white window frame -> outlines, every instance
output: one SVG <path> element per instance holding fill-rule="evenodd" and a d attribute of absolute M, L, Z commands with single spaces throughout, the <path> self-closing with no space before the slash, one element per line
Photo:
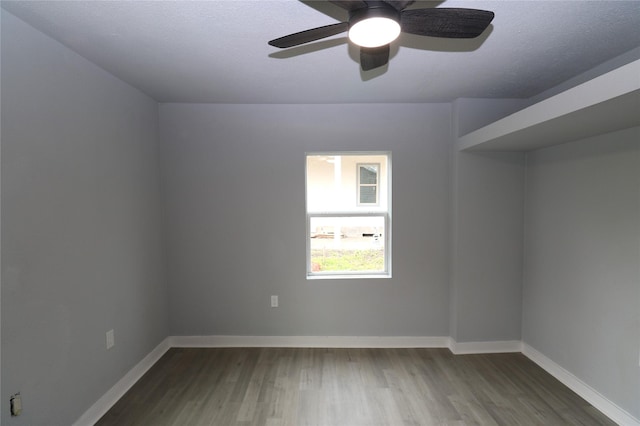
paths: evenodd
<path fill-rule="evenodd" d="M 357 199 L 356 201 L 358 206 L 379 206 L 380 198 L 380 179 L 381 167 L 380 163 L 356 163 L 357 195 Z M 376 179 L 376 184 L 364 184 L 360 182 L 360 169 L 367 166 L 376 166 L 377 170 Z M 361 202 L 361 188 L 364 187 L 375 187 L 376 193 L 376 198 L 374 203 L 365 203 Z"/>
<path fill-rule="evenodd" d="M 306 276 L 307 280 L 326 279 L 382 278 L 391 278 L 392 264 L 392 222 L 391 218 L 392 204 L 392 158 L 391 151 L 350 151 L 346 152 L 305 152 L 305 202 L 306 224 Z M 379 210 L 381 181 L 380 176 L 382 166 L 378 163 L 357 163 L 358 167 L 362 165 L 377 164 L 379 171 L 377 181 L 377 204 L 364 204 L 356 203 L 357 208 L 352 211 L 324 212 L 309 212 L 307 195 L 308 182 L 307 157 L 312 156 L 366 156 L 368 155 L 383 155 L 387 157 L 386 166 L 387 210 Z M 313 272 L 311 264 L 311 219 L 318 217 L 384 217 L 385 231 L 383 235 L 385 257 L 384 262 L 384 271 L 366 272 L 361 271 L 319 272 Z M 359 200 L 359 170 L 356 168 L 358 188 L 356 192 Z M 362 210 L 361 207 L 372 207 L 371 211 Z"/>

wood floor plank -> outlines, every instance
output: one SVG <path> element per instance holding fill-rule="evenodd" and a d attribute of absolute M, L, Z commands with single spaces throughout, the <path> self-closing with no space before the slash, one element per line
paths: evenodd
<path fill-rule="evenodd" d="M 446 349 L 361 349 L 275 348 L 172 348 L 98 421 L 97 426 L 335 426 L 345 425 L 354 426 L 571 425 L 615 425 L 607 417 L 521 354 L 454 355 Z"/>

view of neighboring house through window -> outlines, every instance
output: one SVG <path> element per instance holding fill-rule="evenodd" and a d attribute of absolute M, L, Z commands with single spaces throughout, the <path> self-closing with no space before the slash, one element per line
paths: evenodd
<path fill-rule="evenodd" d="M 379 171 L 380 167 L 379 164 L 358 164 L 357 168 L 358 184 L 358 205 L 378 205 L 378 187 Z"/>
<path fill-rule="evenodd" d="M 390 276 L 390 244 L 391 168 L 390 153 L 384 152 L 362 153 L 320 153 L 308 154 L 306 158 L 307 259 L 307 274 L 308 278 L 335 277 Z"/>

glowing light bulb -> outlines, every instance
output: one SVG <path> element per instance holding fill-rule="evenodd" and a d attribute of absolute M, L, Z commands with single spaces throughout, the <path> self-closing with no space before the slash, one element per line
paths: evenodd
<path fill-rule="evenodd" d="M 357 22 L 349 28 L 348 38 L 354 43 L 362 47 L 378 47 L 388 44 L 397 38 L 401 31 L 399 23 L 395 20 L 384 17 L 372 17 Z"/>

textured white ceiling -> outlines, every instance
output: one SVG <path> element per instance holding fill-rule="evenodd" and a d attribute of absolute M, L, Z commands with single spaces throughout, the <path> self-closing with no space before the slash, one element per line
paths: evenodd
<path fill-rule="evenodd" d="M 267 45 L 267 41 L 284 35 L 346 19 L 346 11 L 324 1 L 267 0 L 153 1 L 2 1 L 3 8 L 161 102 L 262 103 L 360 103 L 445 102 L 461 97 L 504 98 L 528 98 L 640 45 L 640 1 L 552 1 L 484 0 L 433 2 L 418 1 L 411 8 L 434 7 L 464 7 L 494 11 L 495 19 L 483 36 L 474 40 L 449 40 L 403 34 L 392 46 L 391 60 L 388 66 L 364 73 L 359 68 L 357 49 L 347 43 L 346 34 L 296 48 L 281 50 Z"/>

